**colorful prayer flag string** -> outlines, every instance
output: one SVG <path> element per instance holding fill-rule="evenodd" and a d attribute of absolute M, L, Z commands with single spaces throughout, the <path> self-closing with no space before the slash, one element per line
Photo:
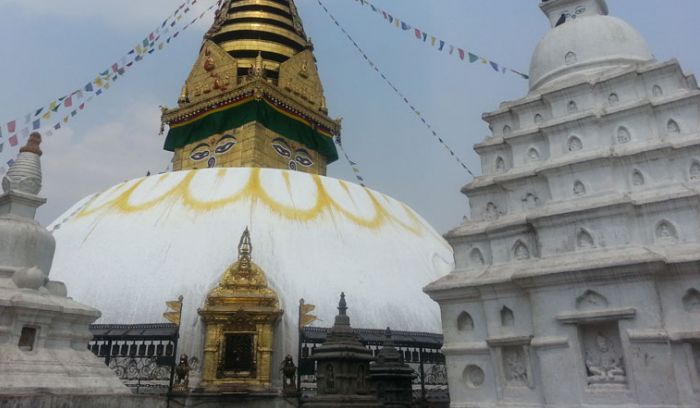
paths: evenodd
<path fill-rule="evenodd" d="M 454 151 L 434 129 L 433 127 L 408 99 L 379 68 L 377 64 L 372 60 L 368 56 L 365 52 L 328 9 L 321 0 L 317 0 L 318 3 L 336 26 L 341 30 L 373 70 L 377 72 L 380 76 L 391 88 L 394 92 L 411 110 L 417 117 L 422 122 L 435 138 L 459 164 L 469 175 L 475 178 L 476 176 Z"/>
<path fill-rule="evenodd" d="M 467 57 L 470 64 L 479 61 L 484 65 L 490 66 L 495 72 L 504 73 L 510 72 L 525 79 L 529 79 L 528 75 L 476 54 L 454 46 L 432 35 L 421 29 L 407 23 L 402 19 L 398 18 L 374 5 L 367 0 L 355 0 L 355 2 L 365 6 L 369 6 L 372 11 L 385 19 L 388 23 L 400 28 L 404 31 L 413 32 L 416 39 L 425 43 L 429 43 L 434 49 L 437 45 L 437 51 L 443 51 L 445 45 L 449 45 L 449 55 L 453 55 L 455 50 L 457 50 L 457 54 L 463 62 Z"/>
<path fill-rule="evenodd" d="M 183 3 L 157 28 L 149 34 L 136 46 L 120 59 L 120 63 L 113 63 L 110 68 L 99 73 L 94 80 L 89 81 L 82 87 L 53 101 L 46 107 L 39 108 L 24 117 L 24 126 L 19 130 L 18 124 L 23 122 L 16 119 L 0 124 L 0 175 L 6 172 L 14 159 L 7 160 L 7 156 L 14 157 L 19 146 L 19 135 L 23 139 L 27 139 L 31 130 L 39 130 L 43 127 L 47 127 L 46 136 L 52 136 L 54 131 L 59 130 L 81 111 L 85 109 L 87 102 L 91 102 L 94 96 L 98 96 L 110 88 L 110 83 L 114 82 L 136 63 L 142 61 L 144 57 L 153 53 L 157 46 L 159 51 L 164 49 L 165 45 L 170 43 L 172 38 L 176 38 L 180 31 L 168 37 L 167 41 L 158 43 L 162 36 L 168 34 L 170 29 L 165 27 L 171 19 L 175 23 L 191 10 L 189 6 L 194 5 L 199 0 L 188 0 Z M 183 31 L 193 24 L 216 6 L 221 4 L 222 0 L 218 0 L 184 26 Z M 60 108 L 67 109 L 66 114 L 53 125 L 46 123 Z M 77 109 L 68 109 L 74 107 L 74 102 L 81 100 L 85 97 L 85 93 L 90 93 L 86 100 L 80 103 Z M 2 128 L 5 124 L 8 134 L 7 144 L 2 137 Z"/>
<path fill-rule="evenodd" d="M 366 187 L 364 177 L 362 176 L 357 163 L 350 159 L 349 155 L 347 153 L 344 148 L 340 137 L 336 137 L 335 142 L 353 171 L 353 173 L 358 182 L 362 187 Z"/>

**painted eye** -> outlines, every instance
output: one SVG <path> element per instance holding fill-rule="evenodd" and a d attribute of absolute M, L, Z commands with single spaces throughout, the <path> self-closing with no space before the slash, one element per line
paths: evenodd
<path fill-rule="evenodd" d="M 313 165 L 313 161 L 309 158 L 301 155 L 297 155 L 295 158 L 296 162 L 305 167 L 309 167 L 309 166 Z"/>
<path fill-rule="evenodd" d="M 215 152 L 215 153 L 220 154 L 224 153 L 230 150 L 236 143 L 235 141 L 230 141 L 216 147 Z"/>
<path fill-rule="evenodd" d="M 291 157 L 291 152 L 285 146 L 276 143 L 272 145 L 273 147 L 277 152 L 279 154 L 282 156 L 287 157 Z"/>
<path fill-rule="evenodd" d="M 209 151 L 200 151 L 194 153 L 190 156 L 192 160 L 198 161 L 203 159 L 209 156 Z"/>

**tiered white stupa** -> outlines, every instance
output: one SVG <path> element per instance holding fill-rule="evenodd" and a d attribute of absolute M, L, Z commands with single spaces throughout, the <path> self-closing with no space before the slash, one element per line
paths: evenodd
<path fill-rule="evenodd" d="M 483 115 L 494 134 L 476 146 L 484 174 L 462 189 L 470 200 L 472 219 L 446 235 L 455 250 L 456 270 L 424 289 L 441 305 L 452 407 L 695 407 L 700 406 L 700 191 L 700 91 L 693 76 L 685 75 L 676 61 L 657 62 L 641 36 L 625 22 L 609 16 L 605 0 L 549 0 L 540 4 L 553 26 L 539 44 L 531 61 L 530 93 L 523 99 L 502 104 L 498 111 Z"/>
<path fill-rule="evenodd" d="M 47 201 L 37 196 L 41 188 L 42 177 L 40 163 L 40 135 L 33 133 L 2 181 L 3 192 L 0 196 L 0 405 L 15 407 L 55 406 L 59 400 L 72 406 L 93 406 L 95 397 L 109 399 L 130 394 L 128 390 L 108 368 L 87 349 L 87 342 L 92 337 L 87 327 L 101 315 L 99 311 L 66 297 L 66 287 L 63 283 L 49 279 L 55 244 L 54 237 L 34 220 L 35 211 Z M 116 407 L 121 403 L 112 403 Z"/>

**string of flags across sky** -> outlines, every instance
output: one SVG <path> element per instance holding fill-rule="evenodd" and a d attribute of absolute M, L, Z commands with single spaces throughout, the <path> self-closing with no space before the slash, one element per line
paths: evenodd
<path fill-rule="evenodd" d="M 367 6 L 376 14 L 384 18 L 385 21 L 402 30 L 413 34 L 416 39 L 430 45 L 433 48 L 441 52 L 446 51 L 448 55 L 458 55 L 462 61 L 468 60 L 472 64 L 478 62 L 484 65 L 490 66 L 495 72 L 516 74 L 524 79 L 529 79 L 528 75 L 511 68 L 505 66 L 490 59 L 477 54 L 455 46 L 448 42 L 428 33 L 424 30 L 406 23 L 403 19 L 396 17 L 388 12 L 376 6 L 367 0 L 355 0 L 355 2 L 363 6 Z"/>
<path fill-rule="evenodd" d="M 182 33 L 224 0 L 219 0 L 180 28 L 176 27 L 183 18 L 199 0 L 188 0 L 183 3 L 172 13 L 154 30 L 147 35 L 118 60 L 110 65 L 107 69 L 98 73 L 94 79 L 89 81 L 83 86 L 52 101 L 48 104 L 38 108 L 26 114 L 20 119 L 16 119 L 0 123 L 0 175 L 4 174 L 13 163 L 20 146 L 28 137 L 31 132 L 41 130 L 45 136 L 50 137 L 68 123 L 72 118 L 85 109 L 87 104 L 110 88 L 111 84 L 115 82 L 137 63 L 157 51 L 162 50 Z"/>
<path fill-rule="evenodd" d="M 373 70 L 378 73 L 381 77 L 391 88 L 394 92 L 411 110 L 436 139 L 450 155 L 471 177 L 475 178 L 476 176 L 464 162 L 436 131 L 433 127 L 402 92 L 401 92 L 378 66 L 364 51 L 354 39 L 329 10 L 321 0 L 316 0 L 320 6 L 333 22 L 349 40 Z M 355 165 L 352 170 L 355 171 Z M 360 173 L 357 170 L 356 175 Z"/>

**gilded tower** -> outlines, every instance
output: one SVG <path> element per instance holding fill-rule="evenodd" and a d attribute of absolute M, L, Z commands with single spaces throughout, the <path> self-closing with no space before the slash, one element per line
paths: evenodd
<path fill-rule="evenodd" d="M 325 175 L 326 165 L 338 159 L 332 137 L 339 135 L 340 123 L 328 116 L 323 89 L 317 70 L 311 41 L 307 38 L 293 0 L 228 0 L 223 2 L 216 14 L 214 23 L 205 35 L 199 56 L 183 87 L 176 109 L 164 109 L 162 119 L 170 128 L 163 148 L 174 153 L 173 170 L 213 167 L 263 167 L 289 169 Z"/>

